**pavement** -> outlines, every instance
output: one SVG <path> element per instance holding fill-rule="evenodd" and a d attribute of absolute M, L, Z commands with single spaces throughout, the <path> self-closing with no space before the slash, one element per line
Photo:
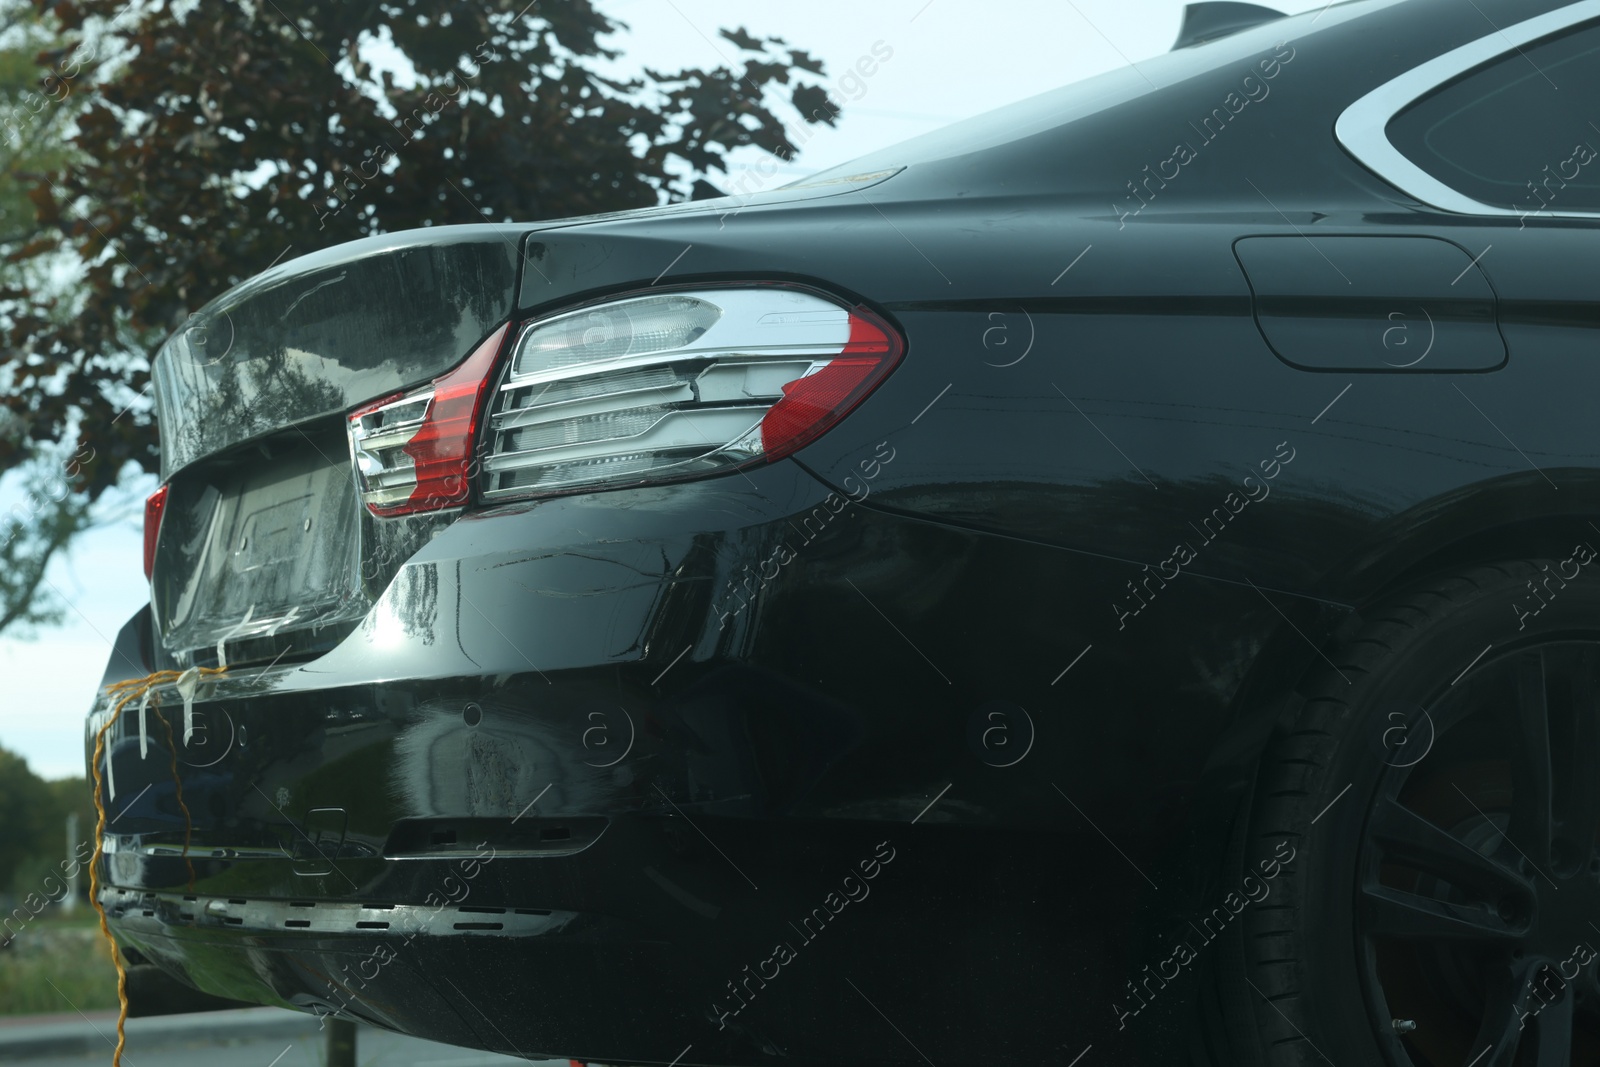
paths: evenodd
<path fill-rule="evenodd" d="M 264 1007 L 129 1019 L 126 1026 L 127 1041 L 122 1059 L 124 1067 L 322 1067 L 324 1036 L 316 1016 L 276 1008 Z M 0 1018 L 0 1063 L 20 1067 L 81 1067 L 110 1063 L 115 1044 L 116 1012 L 95 1012 L 84 1014 Z M 513 1064 L 538 1067 L 568 1067 L 568 1060 L 530 1060 L 482 1052 L 403 1036 L 359 1025 L 356 1062 L 363 1067 L 496 1067 Z"/>

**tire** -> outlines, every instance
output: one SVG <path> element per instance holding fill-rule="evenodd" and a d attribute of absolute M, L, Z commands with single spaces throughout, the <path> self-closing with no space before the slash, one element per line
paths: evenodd
<path fill-rule="evenodd" d="M 1249 1015 L 1231 1020 L 1234 1039 L 1248 1033 L 1254 1061 L 1268 1067 L 1501 1067 L 1600 1062 L 1600 990 L 1594 946 L 1600 946 L 1600 701 L 1600 566 L 1564 580 L 1578 556 L 1566 560 L 1500 563 L 1430 581 L 1372 611 L 1359 633 L 1302 682 L 1295 705 L 1264 755 L 1244 839 L 1243 872 L 1261 875 L 1265 859 L 1293 854 L 1238 926 L 1242 949 L 1232 1004 L 1248 1003 Z"/>

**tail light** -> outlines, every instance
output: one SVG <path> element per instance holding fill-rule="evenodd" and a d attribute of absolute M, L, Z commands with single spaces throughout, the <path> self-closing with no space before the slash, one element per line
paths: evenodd
<path fill-rule="evenodd" d="M 904 346 L 888 325 L 863 308 L 849 308 L 812 292 L 769 285 L 663 293 L 617 300 L 520 325 L 508 346 L 509 325 L 496 332 L 456 369 L 424 388 L 378 401 L 349 415 L 349 436 L 362 500 L 376 516 L 395 516 L 466 504 L 480 471 L 485 499 L 693 478 L 792 453 L 820 435 L 857 405 L 897 363 Z M 479 422 L 487 410 L 487 445 L 481 466 L 474 461 Z M 495 372 L 505 346 L 510 348 L 503 370 Z"/>
<path fill-rule="evenodd" d="M 464 362 L 425 388 L 376 402 L 349 415 L 349 433 L 359 488 L 364 503 L 377 516 L 395 516 L 464 505 L 469 499 L 473 472 L 473 449 L 483 398 L 510 324 L 488 337 Z"/>
<path fill-rule="evenodd" d="M 144 521 L 143 566 L 144 575 L 148 580 L 152 578 L 155 555 L 162 520 L 170 486 L 162 485 L 146 499 Z"/>
<path fill-rule="evenodd" d="M 896 364 L 904 347 L 897 333 L 864 308 L 849 308 L 811 292 L 771 285 L 672 292 L 617 300 L 523 325 L 488 411 L 488 446 L 483 465 L 485 498 L 684 479 L 790 454 L 828 429 L 864 398 Z"/>

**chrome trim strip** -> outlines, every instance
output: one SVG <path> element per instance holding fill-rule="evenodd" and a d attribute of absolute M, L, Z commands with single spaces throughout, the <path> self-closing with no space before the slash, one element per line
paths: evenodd
<path fill-rule="evenodd" d="M 365 503 L 378 506 L 391 506 L 408 501 L 416 489 L 415 479 L 391 486 L 381 486 L 364 490 L 362 496 Z"/>
<path fill-rule="evenodd" d="M 637 450 L 641 445 L 627 442 L 640 442 L 661 430 L 664 424 L 680 421 L 698 436 L 699 440 L 686 443 L 659 443 L 651 447 L 662 448 L 705 447 L 711 452 L 736 444 L 750 429 L 745 430 L 724 444 L 720 444 L 713 438 L 706 438 L 687 417 L 692 414 L 701 426 L 708 420 L 732 421 L 728 416 L 744 412 L 762 415 L 773 405 L 762 401 L 751 404 L 723 405 L 665 411 L 648 427 L 636 433 L 578 442 L 565 442 L 516 451 L 496 451 L 485 457 L 482 466 L 485 471 L 493 472 L 598 458 L 585 453 L 597 447 L 616 446 L 625 451 Z M 760 424 L 759 417 L 750 428 Z"/>
<path fill-rule="evenodd" d="M 355 437 L 359 450 L 370 454 L 402 448 L 413 440 L 423 423 L 419 421 L 414 423 L 408 423 L 374 432 L 369 436 Z"/>
<path fill-rule="evenodd" d="M 1462 214 L 1511 218 L 1521 217 L 1517 211 L 1480 202 L 1461 193 L 1417 166 L 1396 149 L 1387 137 L 1387 125 L 1402 110 L 1455 77 L 1516 50 L 1529 43 L 1600 16 L 1600 0 L 1581 0 L 1562 8 L 1494 32 L 1422 64 L 1378 87 L 1347 107 L 1334 126 L 1337 139 L 1354 158 L 1391 185 L 1431 207 Z M 1530 213 L 1545 217 L 1600 218 L 1597 212 L 1545 211 Z"/>
<path fill-rule="evenodd" d="M 490 428 L 495 434 L 530 425 L 554 422 L 581 416 L 587 412 L 574 413 L 581 405 L 594 404 L 602 411 L 606 410 L 605 405 L 625 397 L 636 398 L 635 407 L 648 406 L 645 402 L 636 401 L 646 394 L 670 393 L 674 394 L 689 393 L 681 402 L 693 402 L 691 383 L 679 381 L 669 384 L 614 391 L 589 397 L 578 397 L 515 408 L 502 408 L 490 414 Z M 647 403 L 658 404 L 665 401 L 655 400 Z"/>
<path fill-rule="evenodd" d="M 178 894 L 107 886 L 100 890 L 100 900 L 109 918 L 122 927 L 156 933 L 180 926 L 201 929 L 228 929 L 239 935 L 269 933 L 275 936 L 329 935 L 384 939 L 472 935 L 505 937 L 543 935 L 558 929 L 575 919 L 577 913 L 547 909 L 475 906 L 459 902 L 441 902 L 437 905 L 405 903 L 369 903 L 319 900 L 297 901 L 278 898 L 227 898 L 208 895 L 184 898 Z M 592 841 L 575 848 L 529 852 L 502 850 L 481 860 L 468 853 L 463 859 L 486 864 L 499 857 L 546 858 L 569 856 L 588 848 Z"/>
<path fill-rule="evenodd" d="M 762 362 L 773 362 L 832 359 L 841 355 L 846 341 L 835 344 L 804 344 L 689 347 L 642 355 L 615 357 L 605 361 L 576 365 L 518 376 L 514 372 L 508 373 L 505 383 L 498 388 L 500 392 L 580 378 L 602 376 L 624 371 L 698 361 L 714 361 L 722 365 L 758 365 Z"/>

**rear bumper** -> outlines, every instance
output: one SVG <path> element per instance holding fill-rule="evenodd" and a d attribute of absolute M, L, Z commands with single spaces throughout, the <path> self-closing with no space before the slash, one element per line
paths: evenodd
<path fill-rule="evenodd" d="M 906 1063 L 906 1035 L 946 1063 L 1070 1061 L 1088 1042 L 1119 1042 L 1121 1062 L 1167 1062 L 1191 1027 L 1186 991 L 1172 990 L 1170 1023 L 1119 1036 L 1114 1002 L 1196 884 L 1192 864 L 1227 827 L 1197 822 L 1194 796 L 1230 699 L 1188 678 L 1212 665 L 1186 648 L 1161 661 L 1082 663 L 1071 692 L 1052 687 L 1064 654 L 1094 639 L 1099 613 L 1063 606 L 1109 602 L 1124 577 L 1101 558 L 945 527 L 851 503 L 790 461 L 751 473 L 677 486 L 565 498 L 462 516 L 405 565 L 361 626 L 332 651 L 306 664 L 233 672 L 204 682 L 195 702 L 196 737 L 176 757 L 192 825 L 188 856 L 160 713 L 181 740 L 181 700 L 164 691 L 143 758 L 131 708 L 109 736 L 118 795 L 109 799 L 105 902 L 120 942 L 199 988 L 225 997 L 349 1015 L 425 1037 L 522 1054 L 634 1063 L 687 1064 Z M 1105 849 L 1102 829 L 1139 869 Z"/>
<path fill-rule="evenodd" d="M 909 1051 L 872 1005 L 953 1063 L 994 1062 L 995 1050 L 1049 1064 L 1035 1021 L 1058 1014 L 1067 986 L 1047 976 L 1065 959 L 1053 953 L 1090 947 L 1059 942 L 1060 916 L 1030 855 L 1028 834 L 985 835 L 937 827 L 778 826 L 698 816 L 644 816 L 613 821 L 603 848 L 557 861 L 496 856 L 468 865 L 413 862 L 366 895 L 433 900 L 419 905 L 263 898 L 111 889 L 104 898 L 119 942 L 197 985 L 253 1001 L 354 1018 L 427 1038 L 531 1057 L 571 1056 L 606 1063 L 668 1063 L 692 1046 L 680 1063 L 899 1064 Z M 1077 923 L 1093 923 L 1094 912 L 1072 908 Z"/>

